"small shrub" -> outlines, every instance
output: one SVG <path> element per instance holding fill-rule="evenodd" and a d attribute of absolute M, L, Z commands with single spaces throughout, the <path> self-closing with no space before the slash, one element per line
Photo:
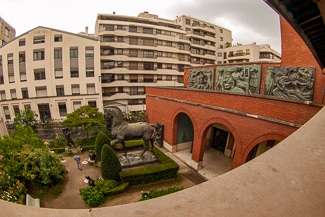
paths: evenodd
<path fill-rule="evenodd" d="M 141 197 L 140 201 L 147 200 L 154 198 L 160 197 L 166 195 L 182 190 L 183 190 L 183 187 L 171 187 L 167 189 L 152 189 L 148 191 L 141 192 Z"/>
<path fill-rule="evenodd" d="M 102 192 L 95 187 L 91 186 L 85 188 L 83 188 L 79 190 L 81 196 L 85 202 L 85 203 L 91 207 L 96 207 L 100 205 L 104 200 L 105 198 Z"/>

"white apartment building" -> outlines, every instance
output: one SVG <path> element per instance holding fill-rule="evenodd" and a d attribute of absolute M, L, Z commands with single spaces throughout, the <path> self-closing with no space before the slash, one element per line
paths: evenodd
<path fill-rule="evenodd" d="M 262 44 L 258 45 L 255 43 L 251 43 L 253 44 L 237 45 L 231 45 L 231 44 L 224 48 L 218 50 L 216 64 L 236 63 L 257 62 L 280 62 L 281 60 L 281 55 L 267 44 Z"/>
<path fill-rule="evenodd" d="M 145 12 L 135 17 L 112 14 L 98 14 L 95 27 L 95 35 L 99 37 L 101 46 L 101 75 L 103 99 L 104 106 L 111 105 L 120 107 L 123 111 L 138 110 L 145 110 L 145 87 L 150 86 L 183 86 L 183 68 L 208 64 L 215 64 L 217 49 L 224 46 L 226 42 L 232 41 L 231 34 L 229 30 L 201 20 L 184 15 L 172 20 L 160 18 L 156 15 Z"/>
<path fill-rule="evenodd" d="M 37 113 L 40 120 L 45 122 L 47 119 L 60 120 L 65 118 L 67 114 L 72 112 L 80 106 L 88 104 L 98 108 L 102 111 L 103 106 L 102 101 L 100 77 L 100 44 L 97 38 L 84 36 L 44 27 L 38 27 L 17 37 L 0 48 L 0 115 L 2 119 L 2 123 L 11 123 L 16 113 L 21 111 L 28 107 Z"/>

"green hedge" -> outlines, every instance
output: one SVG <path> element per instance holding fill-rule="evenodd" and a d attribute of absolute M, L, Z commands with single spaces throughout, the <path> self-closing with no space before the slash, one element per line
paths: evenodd
<path fill-rule="evenodd" d="M 121 172 L 120 173 L 120 177 L 123 182 L 127 182 L 131 185 L 138 185 L 150 183 L 173 178 L 176 178 L 179 169 L 179 165 L 170 158 L 163 153 L 158 149 L 154 146 L 154 153 L 160 164 L 156 165 L 147 165 L 143 167 L 132 169 L 125 170 Z"/>

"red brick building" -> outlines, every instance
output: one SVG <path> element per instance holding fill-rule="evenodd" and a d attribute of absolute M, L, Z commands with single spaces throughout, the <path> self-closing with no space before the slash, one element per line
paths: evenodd
<path fill-rule="evenodd" d="M 253 63 L 206 66 L 194 68 L 188 68 L 184 70 L 184 88 L 151 87 L 146 89 L 147 121 L 151 123 L 161 122 L 164 126 L 164 147 L 173 153 L 183 149 L 189 149 L 193 155 L 189 166 L 199 170 L 203 165 L 205 148 L 211 147 L 216 149 L 232 159 L 232 164 L 231 168 L 235 168 L 264 152 L 284 139 L 305 123 L 320 110 L 323 104 L 325 78 L 320 67 L 306 45 L 300 37 L 284 19 L 280 17 L 282 45 L 282 60 L 281 64 L 261 63 Z M 253 74 L 255 66 L 259 71 L 259 79 L 250 78 L 247 82 L 243 80 L 232 81 L 239 87 L 245 87 L 237 91 L 226 91 L 224 83 L 221 85 L 219 81 L 225 82 L 229 76 L 225 71 L 235 68 L 245 69 L 249 76 Z M 208 75 L 203 77 L 205 81 L 201 81 L 201 77 L 192 77 L 202 71 Z M 192 82 L 194 78 L 200 81 L 206 88 L 202 88 Z M 268 86 L 274 88 L 271 96 L 266 94 Z M 313 89 L 308 96 L 305 91 L 309 88 Z M 282 98 L 283 94 L 293 98 Z M 312 69 L 313 73 L 306 71 L 306 69 Z M 269 72 L 270 68 L 274 71 Z M 288 84 L 291 88 L 287 89 Z"/>

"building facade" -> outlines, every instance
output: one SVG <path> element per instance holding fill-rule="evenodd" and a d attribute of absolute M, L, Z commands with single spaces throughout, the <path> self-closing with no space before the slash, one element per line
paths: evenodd
<path fill-rule="evenodd" d="M 101 73 L 103 100 L 104 106 L 111 105 L 120 107 L 123 111 L 136 110 L 145 110 L 145 88 L 155 86 L 173 86 L 178 87 L 183 86 L 183 75 L 184 67 L 203 65 L 215 63 L 217 49 L 224 46 L 225 42 L 232 40 L 230 31 L 226 29 L 210 23 L 186 16 L 181 16 L 173 20 L 162 19 L 155 15 L 144 12 L 135 17 L 116 15 L 115 13 L 111 14 L 98 14 L 96 22 L 95 35 L 99 37 L 101 42 Z"/>
<path fill-rule="evenodd" d="M 0 46 L 5 44 L 14 38 L 16 34 L 14 28 L 2 18 L 0 16 Z"/>
<path fill-rule="evenodd" d="M 28 32 L 21 35 L 0 48 L 0 103 L 2 122 L 4 124 L 11 124 L 16 114 L 28 107 L 37 113 L 40 120 L 45 121 L 49 119 L 56 120 L 63 120 L 67 114 L 72 112 L 79 107 L 87 104 L 99 108 L 101 112 L 103 108 L 102 104 L 100 74 L 100 45 L 97 38 L 83 36 L 62 31 L 43 27 L 38 27 Z"/>
<path fill-rule="evenodd" d="M 280 63 L 238 63 L 186 68 L 184 72 L 184 88 L 153 87 L 147 88 L 147 122 L 152 123 L 160 122 L 164 126 L 164 147 L 170 151 L 175 152 L 187 150 L 188 159 L 187 163 L 196 170 L 200 169 L 210 163 L 204 157 L 206 151 L 215 149 L 232 160 L 231 168 L 235 168 L 258 156 L 273 147 L 286 138 L 302 126 L 324 106 L 324 92 L 325 78 L 319 65 L 306 45 L 299 36 L 285 20 L 281 18 L 282 50 L 284 57 Z"/>
<path fill-rule="evenodd" d="M 251 43 L 253 44 L 237 45 L 233 45 L 229 44 L 225 47 L 221 49 L 218 50 L 216 64 L 240 63 L 255 62 L 272 62 L 276 63 L 277 62 L 281 62 L 281 55 L 267 44 L 262 44 L 258 45 L 255 43 Z"/>

